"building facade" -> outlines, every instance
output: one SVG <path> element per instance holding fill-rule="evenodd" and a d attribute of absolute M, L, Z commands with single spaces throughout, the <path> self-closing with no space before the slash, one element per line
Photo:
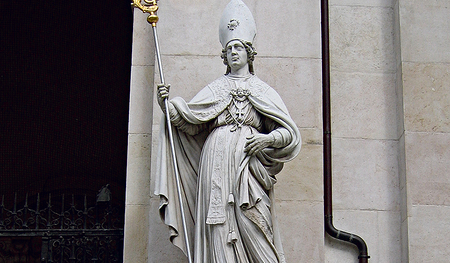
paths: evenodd
<path fill-rule="evenodd" d="M 360 235 L 367 243 L 371 262 L 446 262 L 450 249 L 448 238 L 450 231 L 449 164 L 450 152 L 450 60 L 450 0 L 425 1 L 409 0 L 332 0 L 329 7 L 330 20 L 331 90 L 333 146 L 333 201 L 335 226 L 339 229 Z M 267 1 L 245 0 L 255 18 L 258 31 L 254 45 L 258 52 L 255 62 L 255 74 L 278 91 L 286 104 L 303 137 L 303 147 L 299 157 L 284 166 L 275 188 L 278 215 L 287 262 L 358 262 L 356 247 L 329 238 L 324 232 L 323 221 L 322 105 L 320 1 L 298 0 Z M 151 29 L 144 13 L 134 10 L 134 23 L 129 122 L 124 251 L 124 262 L 187 262 L 184 255 L 168 241 L 168 228 L 160 221 L 158 212 L 159 198 L 153 195 L 154 156 L 162 114 L 156 102 L 154 87 L 159 81 Z M 227 0 L 204 0 L 190 1 L 160 0 L 158 30 L 166 81 L 172 85 L 171 96 L 181 96 L 188 100 L 203 87 L 226 71 L 220 58 L 221 46 L 218 39 L 218 23 Z"/>

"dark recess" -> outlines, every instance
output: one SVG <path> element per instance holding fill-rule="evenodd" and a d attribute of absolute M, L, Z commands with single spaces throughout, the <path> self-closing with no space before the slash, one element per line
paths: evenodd
<path fill-rule="evenodd" d="M 0 3 L 0 89 L 0 195 L 4 195 L 6 203 L 12 203 L 15 191 L 19 198 L 25 198 L 26 192 L 30 197 L 40 193 L 88 194 L 94 197 L 103 185 L 109 184 L 116 203 L 123 206 L 125 189 L 128 113 L 132 31 L 132 11 L 128 0 L 100 1 L 51 1 L 47 0 L 25 1 L 1 1 Z"/>

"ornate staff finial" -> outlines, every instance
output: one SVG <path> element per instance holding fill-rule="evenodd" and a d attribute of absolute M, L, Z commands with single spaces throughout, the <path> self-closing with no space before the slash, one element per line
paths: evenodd
<path fill-rule="evenodd" d="M 142 5 L 141 0 L 133 0 L 132 6 L 138 8 L 145 13 L 149 13 L 150 14 L 147 18 L 148 23 L 150 23 L 154 28 L 159 19 L 156 13 L 159 7 L 157 5 L 157 0 L 143 0 L 144 3 Z"/>

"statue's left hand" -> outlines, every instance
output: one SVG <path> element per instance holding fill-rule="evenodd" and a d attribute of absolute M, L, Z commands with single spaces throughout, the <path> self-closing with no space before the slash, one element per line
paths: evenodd
<path fill-rule="evenodd" d="M 272 135 L 266 134 L 255 134 L 251 135 L 246 138 L 247 140 L 244 150 L 247 154 L 252 156 L 254 155 L 265 148 L 272 146 L 274 142 L 274 138 Z"/>
<path fill-rule="evenodd" d="M 167 85 L 163 84 L 158 84 L 157 87 L 157 100 L 160 107 L 163 112 L 166 112 L 164 100 L 168 98 L 169 96 L 170 84 Z"/>

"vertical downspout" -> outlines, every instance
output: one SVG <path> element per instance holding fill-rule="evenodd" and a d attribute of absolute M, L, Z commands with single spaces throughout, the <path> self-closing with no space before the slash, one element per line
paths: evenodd
<path fill-rule="evenodd" d="M 328 0 L 321 0 L 321 13 L 322 35 L 322 65 L 323 99 L 322 103 L 323 109 L 323 137 L 324 153 L 323 157 L 324 165 L 324 206 L 325 232 L 329 234 L 332 237 L 343 241 L 352 243 L 358 247 L 359 251 L 359 263 L 367 263 L 369 257 L 367 251 L 367 246 L 364 240 L 359 236 L 336 229 L 333 224 L 332 213 L 332 168 L 331 133 L 331 111 L 330 88 L 330 66 L 329 43 L 329 25 Z"/>

